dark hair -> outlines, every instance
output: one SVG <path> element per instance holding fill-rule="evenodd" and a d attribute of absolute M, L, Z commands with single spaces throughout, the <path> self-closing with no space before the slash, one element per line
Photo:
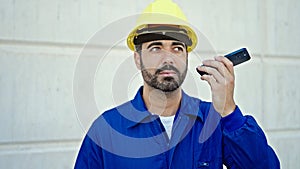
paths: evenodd
<path fill-rule="evenodd" d="M 139 53 L 140 56 L 141 54 L 142 48 L 142 44 L 139 44 L 135 45 L 135 51 Z"/>

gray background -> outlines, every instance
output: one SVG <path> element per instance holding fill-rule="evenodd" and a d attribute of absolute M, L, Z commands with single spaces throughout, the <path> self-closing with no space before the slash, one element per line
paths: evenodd
<path fill-rule="evenodd" d="M 73 101 L 72 88 L 72 82 L 77 60 L 85 43 L 98 31 L 105 26 L 124 17 L 139 13 L 152 1 L 148 0 L 104 0 L 92 0 L 88 1 L 72 0 L 55 0 L 51 1 L 41 0 L 0 0 L 0 127 L 1 131 L 0 140 L 0 168 L 52 168 L 72 168 L 82 139 L 86 129 L 95 117 L 99 115 L 102 111 L 118 103 L 111 98 L 110 82 L 104 79 L 114 77 L 115 69 L 107 70 L 111 67 L 118 67 L 124 60 L 124 56 L 128 57 L 132 55 L 123 42 L 110 53 L 111 57 L 106 58 L 104 66 L 99 68 L 108 71 L 103 75 L 100 70 L 95 81 L 96 86 L 95 95 L 99 108 L 98 114 L 88 115 L 86 120 L 76 113 Z M 283 168 L 300 168 L 300 113 L 298 109 L 300 101 L 300 81 L 299 77 L 300 71 L 300 21 L 300 1 L 296 0 L 205 0 L 197 0 L 183 1 L 175 0 L 182 8 L 191 23 L 208 38 L 218 54 L 223 54 L 245 45 L 250 50 L 252 57 L 251 61 L 236 68 L 236 90 L 235 95 L 236 101 L 245 114 L 253 115 L 266 133 L 268 140 L 279 156 Z M 193 93 L 190 85 L 184 84 L 185 90 L 206 100 L 210 99 L 209 87 L 198 79 L 196 80 L 200 92 Z M 141 82 L 138 74 L 128 83 L 128 99 L 132 98 Z M 190 69 L 193 78 L 198 76 L 192 69 L 201 62 L 196 57 L 190 56 Z M 107 50 L 105 42 L 95 47 L 99 49 Z M 94 58 L 95 53 L 89 57 Z"/>

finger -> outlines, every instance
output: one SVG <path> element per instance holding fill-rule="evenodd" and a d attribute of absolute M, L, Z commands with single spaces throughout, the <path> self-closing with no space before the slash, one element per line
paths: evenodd
<path fill-rule="evenodd" d="M 224 78 L 216 68 L 209 67 L 205 66 L 201 66 L 200 68 L 197 68 L 201 71 L 203 71 L 210 75 L 212 75 L 217 82 L 221 82 L 224 81 Z"/>
<path fill-rule="evenodd" d="M 202 75 L 207 74 L 209 73 L 207 73 L 205 68 L 201 68 L 205 66 L 201 65 L 201 66 L 197 66 L 197 68 L 196 68 L 198 73 L 202 76 Z"/>
<path fill-rule="evenodd" d="M 227 58 L 223 56 L 218 56 L 214 58 L 216 59 L 215 60 L 223 63 L 227 69 L 231 74 L 235 74 L 234 73 L 233 63 Z"/>
<path fill-rule="evenodd" d="M 212 88 L 214 88 L 215 85 L 216 87 L 217 83 L 217 82 L 215 78 L 211 75 L 206 75 L 206 74 L 202 76 L 201 75 L 201 79 L 207 81 L 211 87 Z"/>
<path fill-rule="evenodd" d="M 204 62 L 203 60 L 203 65 L 217 69 L 222 76 L 225 76 L 228 72 L 229 74 L 229 72 L 225 66 L 224 63 L 216 60 L 205 60 Z"/>

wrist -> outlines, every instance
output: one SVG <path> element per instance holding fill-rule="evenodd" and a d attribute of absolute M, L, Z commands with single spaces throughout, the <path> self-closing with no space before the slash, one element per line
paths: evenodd
<path fill-rule="evenodd" d="M 240 110 L 238 106 L 236 106 L 235 110 L 230 114 L 225 117 L 222 117 L 221 122 L 222 127 L 224 131 L 230 132 L 240 128 L 245 122 L 246 121 L 246 117 L 243 116 L 241 111 Z"/>
<path fill-rule="evenodd" d="M 223 117 L 225 117 L 229 115 L 234 112 L 236 108 L 236 104 L 234 103 L 228 106 L 225 106 L 224 111 L 221 113 L 219 114 Z"/>

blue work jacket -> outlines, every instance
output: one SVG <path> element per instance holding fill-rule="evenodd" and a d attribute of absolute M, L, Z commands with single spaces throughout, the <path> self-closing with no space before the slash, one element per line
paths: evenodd
<path fill-rule="evenodd" d="M 83 141 L 75 165 L 75 169 L 197 169 L 201 168 L 206 169 L 222 169 L 223 164 L 229 168 L 270 169 L 275 169 L 280 168 L 279 160 L 273 150 L 268 144 L 264 133 L 252 116 L 243 116 L 239 108 L 237 106 L 233 113 L 223 118 L 216 112 L 210 102 L 205 102 L 189 96 L 183 92 L 180 107 L 177 112 L 173 124 L 171 139 L 169 138 L 158 116 L 148 112 L 142 98 L 142 88 L 140 88 L 134 99 L 105 112 L 94 121 Z"/>

